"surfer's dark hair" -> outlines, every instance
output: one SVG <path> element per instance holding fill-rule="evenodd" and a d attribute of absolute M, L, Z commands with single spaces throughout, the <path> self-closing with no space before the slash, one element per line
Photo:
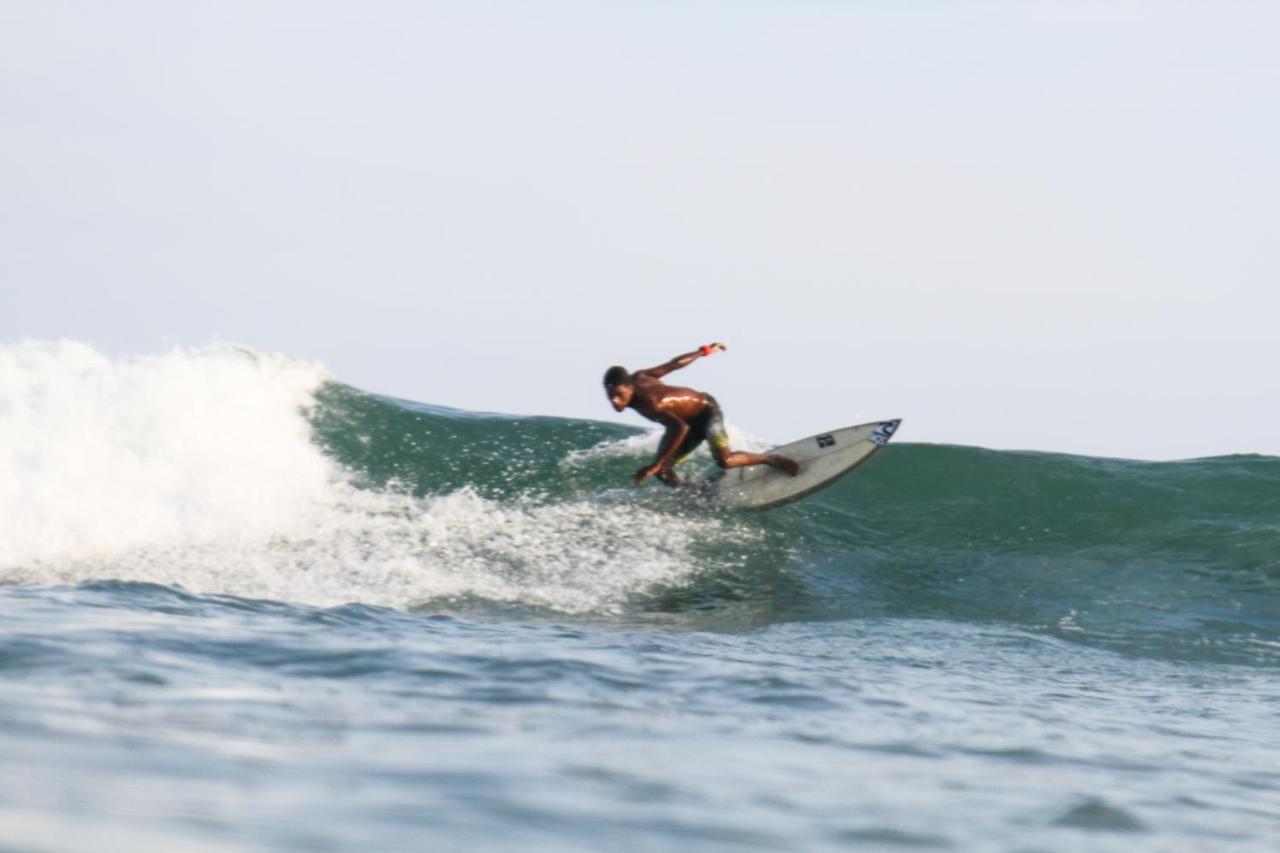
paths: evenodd
<path fill-rule="evenodd" d="M 615 365 L 609 368 L 605 374 L 603 380 L 604 385 L 608 388 L 614 388 L 624 385 L 632 384 L 632 378 L 630 373 L 624 367 Z"/>

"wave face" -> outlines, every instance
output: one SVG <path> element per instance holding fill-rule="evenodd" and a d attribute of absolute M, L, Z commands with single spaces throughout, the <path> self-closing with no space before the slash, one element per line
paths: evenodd
<path fill-rule="evenodd" d="M 237 348 L 220 347 L 114 359 L 78 343 L 0 346 L 0 582 L 51 586 L 107 579 L 152 582 L 203 592 L 331 605 L 353 602 L 399 607 L 733 630 L 777 622 L 899 616 L 1003 624 L 1138 655 L 1280 665 L 1280 458 L 1249 456 L 1155 463 L 931 445 L 893 444 L 857 474 L 800 503 L 763 514 L 716 515 L 699 509 L 660 487 L 632 489 L 628 478 L 657 445 L 654 433 L 601 422 L 470 413 L 379 397 L 338 383 L 318 365 Z M 706 456 L 690 462 L 692 476 L 711 464 Z"/>

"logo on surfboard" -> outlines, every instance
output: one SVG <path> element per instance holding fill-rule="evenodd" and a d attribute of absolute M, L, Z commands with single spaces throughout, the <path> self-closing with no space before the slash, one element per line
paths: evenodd
<path fill-rule="evenodd" d="M 892 421 L 881 423 L 869 437 L 872 442 L 879 446 L 884 446 L 891 438 L 897 427 L 897 422 Z"/>
<path fill-rule="evenodd" d="M 816 436 L 816 442 L 819 448 L 824 448 L 835 446 L 836 441 L 833 435 L 827 434 Z"/>

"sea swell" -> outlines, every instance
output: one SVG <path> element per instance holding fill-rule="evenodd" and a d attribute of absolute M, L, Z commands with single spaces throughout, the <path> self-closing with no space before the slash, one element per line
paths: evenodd
<path fill-rule="evenodd" d="M 657 625 L 696 630 L 740 630 L 774 623 L 892 617 L 994 623 L 1137 655 L 1275 666 L 1280 657 L 1280 458 L 1248 456 L 1157 463 L 934 445 L 893 444 L 857 474 L 795 505 L 762 514 L 714 515 L 658 487 L 634 490 L 628 476 L 653 449 L 653 434 L 611 423 L 464 412 L 373 395 L 341 384 L 315 364 L 238 348 L 219 347 L 132 358 L 111 358 L 81 344 L 19 344 L 0 347 L 0 583 L 46 586 L 115 580 L 160 584 L 196 592 L 334 606 L 351 602 L 428 611 Z M 704 456 L 690 462 L 690 477 L 710 467 Z"/>
<path fill-rule="evenodd" d="M 1000 622 L 1138 654 L 1273 664 L 1280 661 L 1274 642 L 1280 629 L 1280 459 L 1246 456 L 1158 463 L 942 446 L 891 446 L 875 466 L 817 498 L 798 522 L 809 545 L 808 558 L 848 602 L 857 597 L 859 612 Z"/>

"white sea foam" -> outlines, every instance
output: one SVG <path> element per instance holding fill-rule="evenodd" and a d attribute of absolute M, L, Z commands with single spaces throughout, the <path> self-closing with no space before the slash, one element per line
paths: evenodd
<path fill-rule="evenodd" d="M 570 452 L 562 462 L 563 466 L 576 467 L 586 465 L 598 460 L 603 460 L 628 457 L 651 457 L 656 453 L 663 431 L 655 428 L 618 439 L 605 440 L 589 448 Z"/>
<path fill-rule="evenodd" d="M 331 478 L 330 464 L 308 443 L 308 425 L 301 413 L 326 374 L 316 365 L 231 347 L 173 351 L 162 355 L 111 359 L 81 343 L 24 343 L 0 348 L 0 566 L 40 560 L 64 561 L 107 556 L 131 547 L 164 543 L 205 543 L 257 538 L 292 527 L 297 507 L 323 498 Z"/>
<path fill-rule="evenodd" d="M 653 428 L 619 439 L 609 439 L 590 448 L 571 452 L 561 464 L 568 466 L 582 466 L 598 460 L 628 457 L 652 457 L 656 454 L 663 432 L 662 428 Z M 732 449 L 754 452 L 763 452 L 773 445 L 758 437 L 744 431 L 732 424 L 725 424 Z"/>
<path fill-rule="evenodd" d="M 320 365 L 231 346 L 179 351 L 115 359 L 79 343 L 0 345 L 0 582 L 46 584 L 112 578 L 180 585 L 197 592 L 220 592 L 331 605 L 351 601 L 401 606 L 463 595 L 575 611 L 616 608 L 630 595 L 659 583 L 678 583 L 698 568 L 693 552 L 701 543 L 749 538 L 750 533 L 712 519 L 673 517 L 634 504 L 586 500 L 546 504 L 490 501 L 468 490 L 428 499 L 355 488 L 349 475 L 314 446 L 305 414 L 328 375 Z M 635 531 L 661 527 L 661 537 L 636 537 Z"/>

